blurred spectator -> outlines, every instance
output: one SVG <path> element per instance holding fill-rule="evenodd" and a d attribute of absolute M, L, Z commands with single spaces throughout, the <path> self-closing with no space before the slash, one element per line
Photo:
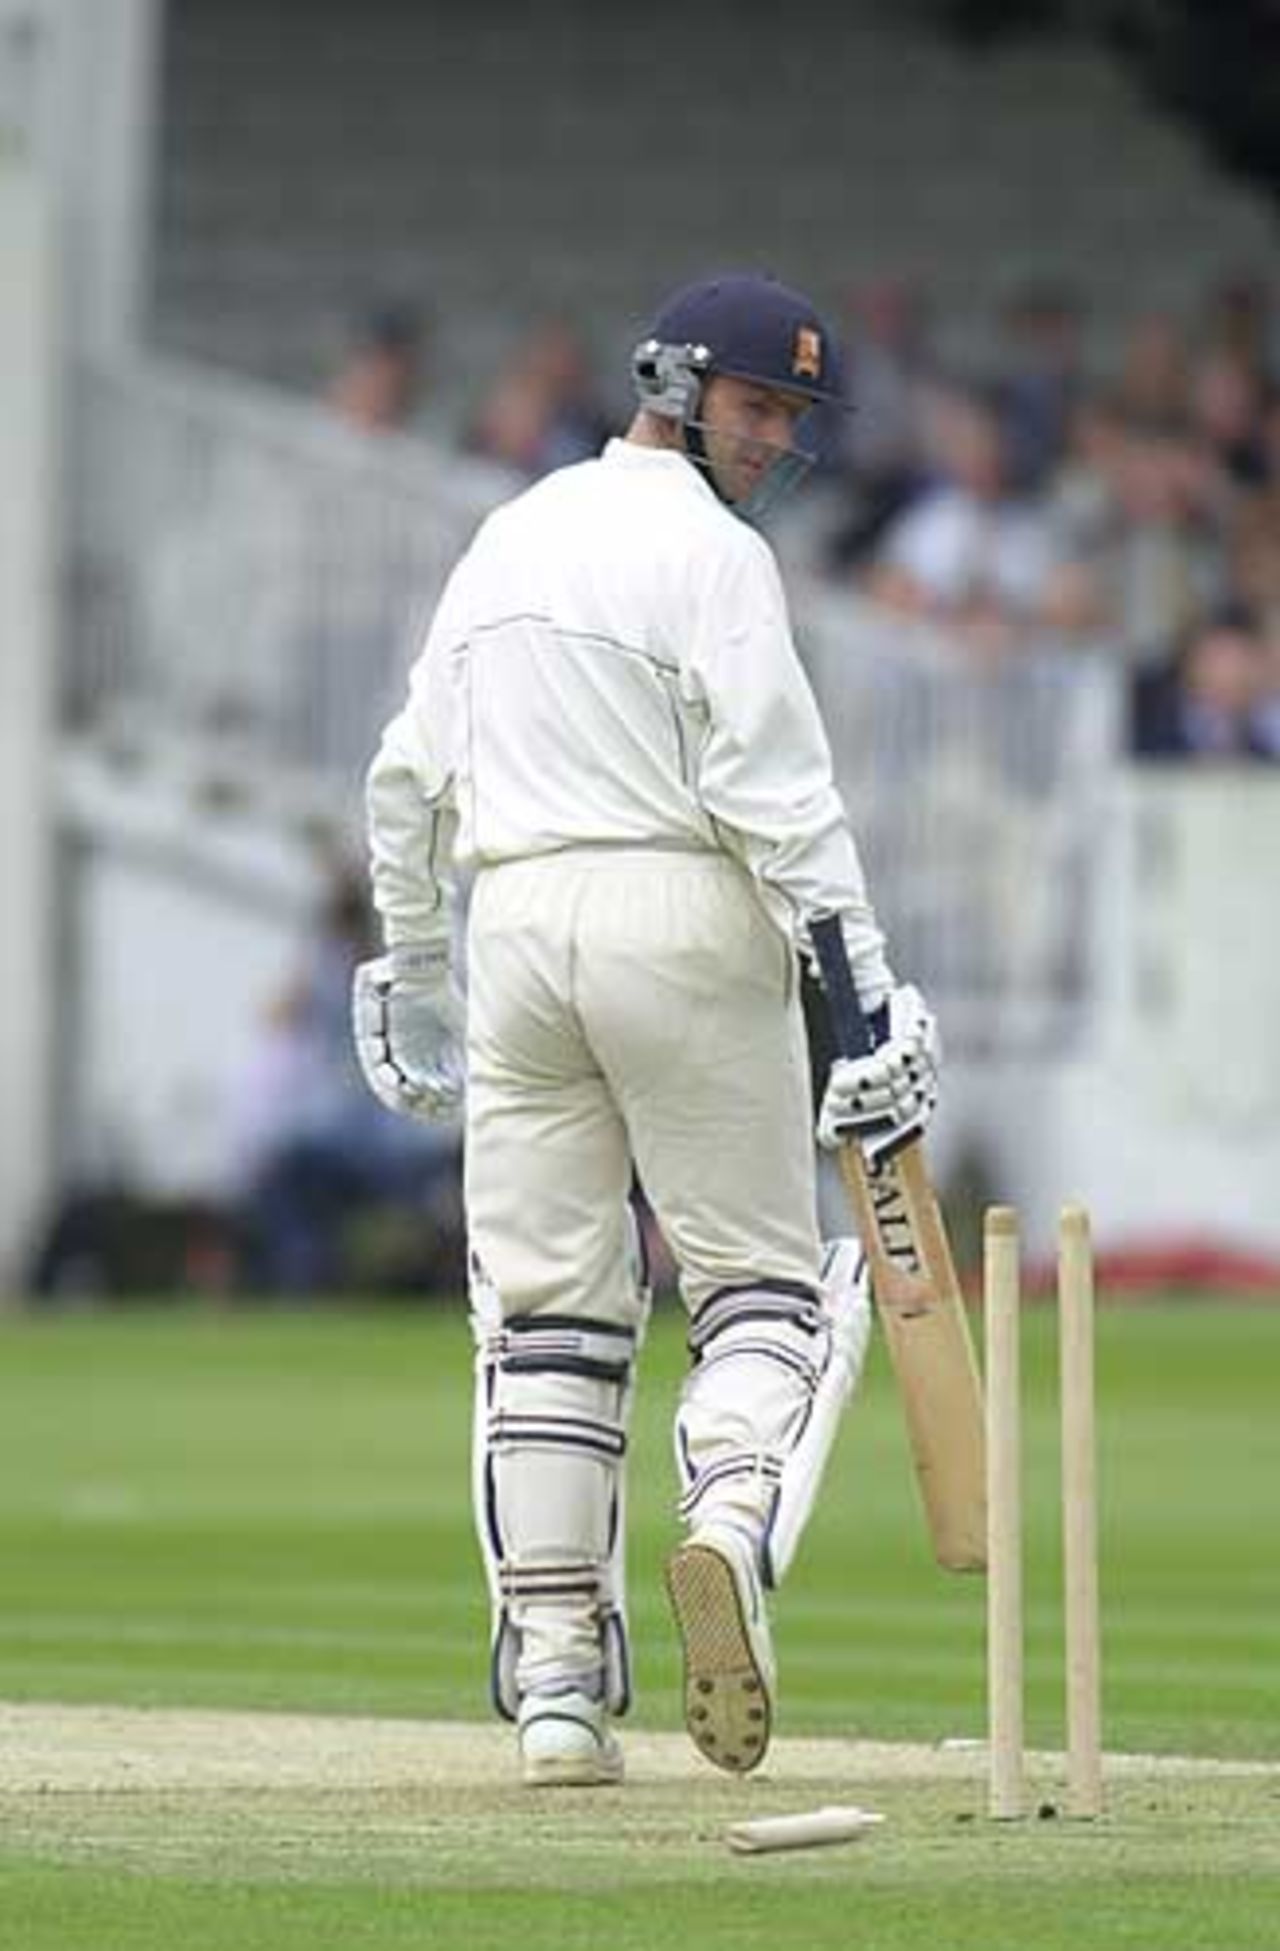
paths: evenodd
<path fill-rule="evenodd" d="M 337 415 L 355 427 L 374 434 L 411 428 L 419 402 L 423 372 L 424 328 L 420 313 L 404 304 L 387 304 L 370 311 L 358 325 L 341 366 L 327 389 L 326 400 Z"/>
<path fill-rule="evenodd" d="M 1235 603 L 1213 612 L 1188 632 L 1178 653 L 1169 664 L 1138 676 L 1133 693 L 1132 747 L 1140 758 L 1212 761 L 1265 759 L 1276 754 L 1268 752 L 1261 723 L 1269 682 L 1267 649 L 1253 612 Z"/>
<path fill-rule="evenodd" d="M 348 1232 L 353 1216 L 390 1205 L 414 1215 L 424 1237 L 423 1260 L 429 1259 L 443 1244 L 426 1239 L 432 1228 L 456 1234 L 460 1140 L 450 1129 L 401 1120 L 378 1104 L 364 1084 L 355 1058 L 350 1025 L 350 981 L 355 963 L 375 951 L 363 881 L 348 870 L 337 869 L 307 967 L 268 1007 L 248 1069 L 241 1078 L 232 1135 L 238 1213 L 245 1246 L 244 1282 L 256 1292 L 308 1294 L 340 1288 L 349 1276 Z"/>
<path fill-rule="evenodd" d="M 1064 456 L 1071 414 L 1082 385 L 1080 365 L 1082 308 L 1076 297 L 1064 288 L 1036 285 L 1019 290 L 1005 307 L 1003 318 L 1005 350 L 1000 360 L 1000 392 L 1013 477 L 1018 484 L 1032 490 L 1042 485 Z"/>
<path fill-rule="evenodd" d="M 922 294 L 904 279 L 886 277 L 854 290 L 848 301 L 850 393 L 854 410 L 843 430 L 849 489 L 848 507 L 828 546 L 831 565 L 839 570 L 864 559 L 873 551 L 888 524 L 928 485 L 922 426 L 923 395 L 935 367 L 928 341 L 928 317 Z"/>
<path fill-rule="evenodd" d="M 518 350 L 476 412 L 466 443 L 470 450 L 531 478 L 597 454 L 615 427 L 597 397 L 585 346 L 578 332 L 565 319 L 544 319 Z"/>
<path fill-rule="evenodd" d="M 975 388 L 939 391 L 929 413 L 929 443 L 937 469 L 937 483 L 889 527 L 867 577 L 867 590 L 875 599 L 908 614 L 948 621 L 997 649 L 1025 629 L 1076 630 L 1092 621 L 1094 601 L 1088 578 L 1072 560 L 1056 529 L 1047 500 L 1021 492 L 1015 483 L 998 400 Z"/>
<path fill-rule="evenodd" d="M 848 302 L 857 415 L 850 433 L 850 453 L 855 470 L 868 479 L 918 471 L 921 465 L 920 387 L 936 370 L 930 347 L 928 310 L 921 290 L 902 278 L 885 277 L 854 290 Z"/>
<path fill-rule="evenodd" d="M 1276 376 L 1276 362 L 1280 347 L 1276 343 L 1271 290 L 1265 277 L 1252 273 L 1245 273 L 1222 280 L 1208 294 L 1205 312 L 1204 341 L 1207 347 L 1239 361 L 1265 385 Z"/>
<path fill-rule="evenodd" d="M 1224 348 L 1206 353 L 1195 366 L 1191 390 L 1191 416 L 1193 429 L 1228 481 L 1241 488 L 1260 486 L 1268 476 L 1268 458 L 1264 438 L 1266 390 L 1259 372 L 1240 355 Z"/>
<path fill-rule="evenodd" d="M 1241 496 L 1233 508 L 1228 538 L 1227 572 L 1231 588 L 1247 603 L 1257 608 L 1273 628 L 1280 626 L 1280 479 L 1276 485 L 1258 493 Z"/>
<path fill-rule="evenodd" d="M 1114 390 L 1116 405 L 1125 418 L 1138 427 L 1159 429 L 1183 425 L 1188 417 L 1190 380 L 1189 361 L 1183 335 L 1174 320 L 1162 313 L 1148 313 L 1139 318 L 1127 331 Z"/>
<path fill-rule="evenodd" d="M 1124 657 L 1136 663 L 1148 661 L 1226 593 L 1221 480 L 1210 456 L 1184 427 L 1124 424 L 1109 417 L 1101 431 L 1095 421 L 1089 458 L 1072 491 L 1080 504 L 1086 472 L 1091 468 L 1099 488 L 1088 536 L 1077 530 L 1075 542 L 1084 552 L 1098 601 L 1098 622 Z"/>
<path fill-rule="evenodd" d="M 1070 552 L 1085 561 L 1104 547 L 1117 522 L 1120 474 L 1130 430 L 1118 398 L 1104 390 L 1082 391 L 1073 402 L 1066 427 L 1063 454 L 1048 489 L 1054 524 Z"/>

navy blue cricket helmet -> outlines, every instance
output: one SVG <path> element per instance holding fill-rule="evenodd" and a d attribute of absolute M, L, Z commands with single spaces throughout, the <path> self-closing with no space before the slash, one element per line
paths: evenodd
<path fill-rule="evenodd" d="M 672 294 L 658 310 L 649 332 L 633 353 L 632 372 L 637 397 L 644 408 L 682 424 L 689 455 L 705 467 L 700 415 L 704 381 L 719 374 L 802 395 L 816 410 L 801 431 L 799 450 L 771 482 L 770 501 L 815 458 L 823 423 L 847 404 L 840 345 L 810 299 L 770 276 L 733 271 L 695 282 Z"/>
<path fill-rule="evenodd" d="M 661 349 L 687 353 L 686 365 L 696 379 L 716 373 L 752 380 L 834 405 L 845 404 L 843 371 L 838 342 L 808 298 L 769 276 L 753 273 L 727 273 L 685 286 L 663 303 L 633 359 L 638 394 L 645 405 L 655 406 L 652 368 Z M 675 415 L 672 407 L 658 400 L 656 409 Z"/>

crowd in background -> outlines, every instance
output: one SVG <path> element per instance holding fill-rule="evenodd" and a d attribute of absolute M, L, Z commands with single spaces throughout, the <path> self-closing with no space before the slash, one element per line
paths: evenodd
<path fill-rule="evenodd" d="M 1085 368 L 1085 310 L 1072 293 L 1043 287 L 1021 291 L 1003 311 L 991 366 L 976 378 L 955 376 L 931 352 L 928 314 L 918 294 L 887 283 L 857 296 L 854 343 L 855 401 L 845 485 L 847 517 L 828 556 L 831 572 L 848 574 L 880 604 L 943 624 L 962 654 L 994 659 L 1045 639 L 1103 645 L 1131 671 L 1132 747 L 1143 758 L 1280 758 L 1280 394 L 1276 321 L 1264 283 L 1240 278 L 1207 293 L 1200 316 L 1187 322 L 1148 312 L 1131 323 L 1112 372 Z"/>
<path fill-rule="evenodd" d="M 1044 284 L 1017 290 L 991 318 L 988 357 L 962 369 L 939 348 L 956 335 L 932 315 L 925 291 L 890 277 L 850 292 L 846 319 L 853 413 L 833 426 L 827 454 L 799 511 L 821 574 L 904 617 L 941 624 L 958 653 L 991 662 L 1047 640 L 1106 647 L 1130 672 L 1132 749 L 1142 758 L 1280 758 L 1280 323 L 1265 279 L 1244 275 L 1206 290 L 1196 317 L 1137 312 L 1104 370 L 1087 358 L 1091 320 L 1081 295 Z M 622 422 L 626 406 L 597 381 L 585 341 L 565 320 L 548 318 L 532 327 L 456 429 L 464 450 L 498 464 L 516 484 L 593 453 Z M 334 408 L 366 429 L 413 429 L 435 386 L 423 317 L 395 306 L 371 316 L 329 394 Z"/>
<path fill-rule="evenodd" d="M 1263 279 L 1241 278 L 1207 291 L 1196 317 L 1136 314 L 1107 366 L 1088 359 L 1089 314 L 1075 293 L 1043 286 L 1021 290 L 993 318 L 987 357 L 976 371 L 939 350 L 950 338 L 920 289 L 889 278 L 850 293 L 846 318 L 853 413 L 834 417 L 826 453 L 790 517 L 788 541 L 808 574 L 919 627 L 992 673 L 1040 644 L 1114 658 L 1126 673 L 1131 751 L 1142 760 L 1261 763 L 1280 760 L 1280 314 Z M 357 1073 L 348 1032 L 348 990 L 353 964 L 371 949 L 372 927 L 362 870 L 336 862 L 308 956 L 263 1008 L 227 1135 L 233 1176 L 229 1211 L 181 1227 L 183 1263 L 171 1282 L 298 1296 L 338 1290 L 456 1291 L 464 1276 L 459 1135 L 404 1124 L 373 1102 Z M 511 488 L 597 452 L 630 412 L 622 375 L 601 382 L 584 339 L 564 319 L 535 324 L 450 429 L 461 451 L 494 467 Z M 324 396 L 334 415 L 370 435 L 441 433 L 431 325 L 424 311 L 396 302 L 368 313 Z M 67 1200 L 43 1246 L 32 1284 L 48 1294 L 82 1283 L 137 1288 L 152 1276 L 130 1262 L 111 1272 L 112 1240 L 139 1234 L 133 1216 L 99 1193 Z"/>
<path fill-rule="evenodd" d="M 1078 294 L 1043 284 L 1015 292 L 993 318 L 987 359 L 961 368 L 939 348 L 947 339 L 922 290 L 890 277 L 851 292 L 845 316 L 852 413 L 833 417 L 825 454 L 791 523 L 805 535 L 804 560 L 828 584 L 933 629 L 940 640 L 991 670 L 1041 644 L 1114 657 L 1127 675 L 1130 750 L 1142 760 L 1273 762 L 1280 760 L 1280 323 L 1264 280 L 1242 277 L 1206 291 L 1197 317 L 1181 319 L 1150 310 L 1134 316 L 1106 370 L 1087 361 L 1090 318 Z M 626 423 L 626 395 L 600 382 L 583 338 L 564 319 L 544 319 L 527 333 L 454 431 L 462 449 L 507 471 L 512 488 L 590 455 Z M 329 396 L 337 409 L 368 428 L 413 428 L 432 390 L 429 331 L 401 309 L 375 317 Z M 293 1238 L 293 1219 L 269 1175 L 251 1206 L 263 1238 Z M 396 1173 L 383 1174 L 383 1199 L 399 1197 Z"/>

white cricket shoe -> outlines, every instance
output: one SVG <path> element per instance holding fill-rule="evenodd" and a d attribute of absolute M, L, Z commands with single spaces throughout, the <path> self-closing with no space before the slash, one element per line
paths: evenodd
<path fill-rule="evenodd" d="M 769 1743 L 775 1682 L 775 1665 L 761 1581 L 754 1553 L 746 1537 L 730 1528 L 708 1526 L 694 1532 L 669 1558 L 666 1574 L 669 1595 L 683 1647 L 685 1671 L 685 1720 L 690 1736 L 706 1758 L 729 1772 L 746 1773 L 760 1764 Z"/>
<path fill-rule="evenodd" d="M 519 1706 L 518 1723 L 523 1780 L 526 1786 L 598 1786 L 621 1782 L 624 1770 L 622 1750 L 610 1728 L 604 1704 L 580 1692 L 525 1695 Z"/>

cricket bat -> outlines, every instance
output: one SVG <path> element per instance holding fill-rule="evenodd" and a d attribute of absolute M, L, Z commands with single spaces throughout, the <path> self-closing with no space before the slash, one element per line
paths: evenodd
<path fill-rule="evenodd" d="M 918 1133 L 888 1155 L 869 1161 L 855 1141 L 840 1147 L 839 1164 L 871 1271 L 872 1289 L 903 1406 L 914 1465 L 935 1554 L 940 1566 L 953 1571 L 982 1571 L 986 1566 L 985 1443 L 982 1390 L 963 1300 L 942 1218 L 927 1170 Z M 813 916 L 809 926 L 840 1056 L 869 1055 L 872 1045 L 851 976 L 839 916 Z"/>

